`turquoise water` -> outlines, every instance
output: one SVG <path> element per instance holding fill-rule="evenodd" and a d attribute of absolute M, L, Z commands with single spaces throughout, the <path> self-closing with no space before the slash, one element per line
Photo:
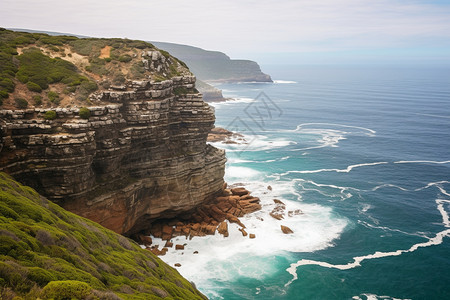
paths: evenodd
<path fill-rule="evenodd" d="M 215 144 L 228 150 L 226 179 L 229 184 L 241 183 L 262 199 L 263 210 L 243 219 L 248 231 L 256 234 L 256 240 L 244 239 L 234 226 L 230 226 L 231 237 L 227 239 L 217 236 L 189 241 L 184 255 L 170 253 L 166 259 L 170 262 L 181 262 L 180 272 L 213 299 L 450 299 L 450 69 L 442 67 L 326 67 L 322 66 L 300 67 L 272 67 L 264 68 L 276 82 L 272 84 L 221 84 L 226 96 L 240 99 L 236 101 L 215 104 L 217 126 L 242 130 L 249 144 L 235 145 Z M 285 201 L 286 211 L 300 209 L 304 213 L 278 221 L 267 215 L 274 207 L 273 198 Z M 285 236 L 280 229 L 281 224 L 291 227 L 295 234 Z M 199 250 L 198 256 L 188 254 L 189 250 Z M 253 101 L 262 92 L 266 93 Z"/>

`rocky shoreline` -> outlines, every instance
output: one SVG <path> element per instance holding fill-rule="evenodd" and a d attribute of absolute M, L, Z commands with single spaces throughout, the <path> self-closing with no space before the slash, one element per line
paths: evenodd
<path fill-rule="evenodd" d="M 158 255 L 165 255 L 169 248 L 175 246 L 175 250 L 184 250 L 184 245 L 179 244 L 175 245 L 170 241 L 173 237 L 184 236 L 188 239 L 209 235 L 215 235 L 216 231 L 225 237 L 229 237 L 228 226 L 229 223 L 237 223 L 240 227 L 239 229 L 244 237 L 255 238 L 254 234 L 245 232 L 246 226 L 238 219 L 241 217 L 261 209 L 260 199 L 251 195 L 251 193 L 243 187 L 228 188 L 225 183 L 222 195 L 217 197 L 212 201 L 206 204 L 201 205 L 191 212 L 170 220 L 161 220 L 152 224 L 152 227 L 138 237 L 141 243 L 149 250 Z M 160 250 L 159 245 L 152 245 L 152 239 L 150 236 L 161 239 L 166 241 L 165 245 Z"/>
<path fill-rule="evenodd" d="M 224 128 L 218 127 L 214 127 L 209 133 L 207 138 L 207 142 L 221 142 L 227 144 L 244 144 L 247 142 L 242 134 L 230 131 Z"/>
<path fill-rule="evenodd" d="M 191 212 L 181 215 L 176 218 L 168 220 L 159 220 L 152 224 L 151 228 L 136 237 L 137 239 L 144 248 L 159 256 L 163 256 L 168 252 L 170 248 L 176 250 L 185 250 L 186 243 L 174 244 L 172 239 L 182 236 L 186 237 L 186 240 L 190 240 L 196 237 L 203 237 L 209 235 L 215 235 L 216 232 L 224 237 L 230 236 L 228 225 L 232 223 L 237 224 L 241 233 L 244 238 L 255 239 L 256 235 L 250 232 L 240 219 L 249 214 L 253 213 L 262 209 L 260 199 L 251 195 L 251 192 L 243 187 L 235 187 L 227 188 L 227 184 L 225 183 L 222 195 L 217 197 L 208 203 L 201 205 Z M 270 217 L 280 221 L 287 217 L 304 214 L 301 210 L 286 211 L 286 205 L 281 201 L 277 199 L 273 199 L 274 208 L 269 214 Z M 288 227 L 280 224 L 280 229 L 283 234 L 290 234 L 295 233 Z M 164 242 L 164 245 L 154 243 L 152 237 Z M 194 254 L 199 253 L 194 250 Z M 272 188 L 268 186 L 269 191 Z"/>

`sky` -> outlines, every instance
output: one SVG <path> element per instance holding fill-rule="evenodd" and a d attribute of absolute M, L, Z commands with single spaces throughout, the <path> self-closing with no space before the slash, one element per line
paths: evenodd
<path fill-rule="evenodd" d="M 98 0 L 94 1 L 84 0 L 69 1 L 63 0 L 0 0 L 0 27 L 29 29 L 60 32 L 99 37 L 124 37 L 135 39 L 180 43 L 223 52 L 234 58 L 252 59 L 264 64 L 279 63 L 311 64 L 320 63 L 392 63 L 450 64 L 450 0 L 257 0 L 190 0 Z"/>

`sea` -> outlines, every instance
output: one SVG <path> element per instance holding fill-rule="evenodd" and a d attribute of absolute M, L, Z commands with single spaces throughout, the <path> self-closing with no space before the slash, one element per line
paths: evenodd
<path fill-rule="evenodd" d="M 178 237 L 173 242 L 187 244 L 184 251 L 170 251 L 162 259 L 172 265 L 180 263 L 179 272 L 211 299 L 450 299 L 450 68 L 446 66 L 294 66 L 270 66 L 262 69 L 273 77 L 274 83 L 218 84 L 225 96 L 234 100 L 211 104 L 215 109 L 217 126 L 242 133 L 245 141 L 237 144 L 213 143 L 217 147 L 226 149 L 227 161 L 225 178 L 228 184 L 243 186 L 261 199 L 262 210 L 243 217 L 247 232 L 255 234 L 255 239 L 244 238 L 236 224 L 229 224 L 230 237 L 219 235 L 192 238 Z M 284 218 L 279 221 L 269 214 L 276 206 L 274 198 L 285 204 Z M 289 227 L 294 233 L 284 235 L 280 225 Z"/>

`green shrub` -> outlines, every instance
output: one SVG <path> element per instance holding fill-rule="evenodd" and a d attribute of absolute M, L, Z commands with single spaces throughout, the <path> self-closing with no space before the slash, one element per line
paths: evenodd
<path fill-rule="evenodd" d="M 59 104 L 59 94 L 57 92 L 53 91 L 49 91 L 47 94 L 49 101 L 56 104 Z"/>
<path fill-rule="evenodd" d="M 89 119 L 89 118 L 91 114 L 89 109 L 85 107 L 81 107 L 83 108 L 80 108 L 79 112 L 79 116 L 84 119 Z"/>
<path fill-rule="evenodd" d="M 1 90 L 0 91 L 0 100 L 5 99 L 7 99 L 9 96 L 8 92 Z"/>
<path fill-rule="evenodd" d="M 41 105 L 42 103 L 42 96 L 40 95 L 35 95 L 33 96 L 34 104 L 37 105 Z"/>
<path fill-rule="evenodd" d="M 15 87 L 14 83 L 13 82 L 10 78 L 2 78 L 4 79 L 0 79 L 0 88 L 7 91 L 8 92 L 13 92 Z"/>
<path fill-rule="evenodd" d="M 124 75 L 123 74 L 119 74 L 115 76 L 112 81 L 114 85 L 120 85 L 124 83 L 125 83 L 126 79 Z"/>
<path fill-rule="evenodd" d="M 129 62 L 133 59 L 132 58 L 130 55 L 126 54 L 125 55 L 119 56 L 119 61 L 122 62 Z"/>
<path fill-rule="evenodd" d="M 41 86 L 33 82 L 29 81 L 27 83 L 27 87 L 30 91 L 37 92 L 41 92 L 42 90 Z"/>
<path fill-rule="evenodd" d="M 87 92 L 91 93 L 97 90 L 98 88 L 97 84 L 95 82 L 91 81 L 85 81 L 81 83 L 80 88 L 82 88 L 86 90 Z"/>
<path fill-rule="evenodd" d="M 111 62 L 112 60 L 112 58 L 110 57 L 106 57 L 105 59 L 104 57 L 105 62 Z"/>
<path fill-rule="evenodd" d="M 40 286 L 44 286 L 45 285 L 51 281 L 53 281 L 57 279 L 54 275 L 46 270 L 43 269 L 38 267 L 32 267 L 28 269 L 29 272 L 27 276 L 28 278 L 29 279 L 35 282 Z"/>
<path fill-rule="evenodd" d="M 68 280 L 64 281 L 52 281 L 47 284 L 43 289 L 41 294 L 44 299 L 53 299 L 57 300 L 70 299 L 83 299 L 90 294 L 92 289 L 87 283 L 73 280 Z"/>
<path fill-rule="evenodd" d="M 16 98 L 15 101 L 15 106 L 20 109 L 24 109 L 28 107 L 28 101 L 24 100 L 26 99 L 20 98 Z"/>
<path fill-rule="evenodd" d="M 58 58 L 51 58 L 45 55 L 38 49 L 34 48 L 27 50 L 21 55 L 18 58 L 20 66 L 16 76 L 23 82 L 28 81 L 40 86 L 41 89 L 47 89 L 49 84 L 61 82 L 68 85 L 78 85 L 84 81 L 88 81 L 87 78 L 79 74 L 76 66 L 69 62 Z M 34 91 L 38 91 L 35 85 L 31 85 Z"/>
<path fill-rule="evenodd" d="M 57 115 L 55 111 L 51 110 L 49 111 L 47 111 L 44 115 L 44 119 L 47 120 L 52 120 L 56 119 Z"/>
<path fill-rule="evenodd" d="M 173 93 L 176 95 L 180 95 L 187 94 L 188 92 L 187 88 L 183 87 L 176 87 L 173 89 Z"/>

